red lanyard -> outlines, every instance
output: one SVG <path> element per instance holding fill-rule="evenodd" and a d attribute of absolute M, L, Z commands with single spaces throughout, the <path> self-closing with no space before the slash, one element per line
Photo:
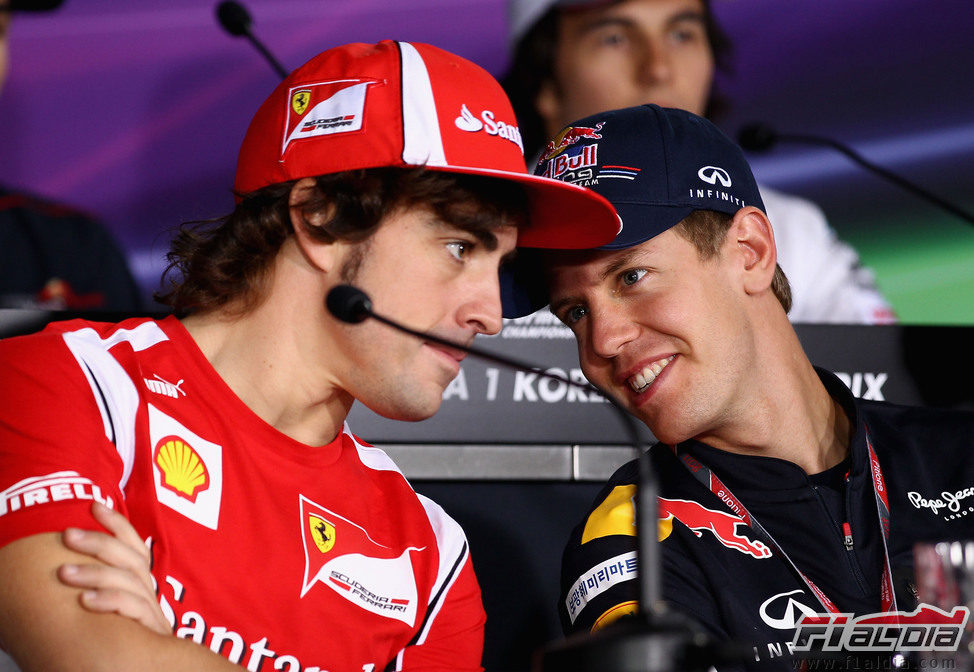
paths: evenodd
<path fill-rule="evenodd" d="M 727 486 L 723 484 L 713 471 L 693 457 L 678 445 L 670 447 L 692 475 L 713 493 L 777 555 L 782 558 L 818 599 L 822 607 L 829 613 L 840 613 L 838 609 L 825 593 L 815 585 L 813 581 L 802 572 L 758 520 L 748 512 L 746 508 Z M 870 462 L 871 479 L 883 541 L 884 567 L 881 583 L 881 603 L 883 612 L 896 611 L 896 602 L 892 582 L 892 575 L 888 549 L 890 518 L 887 493 L 880 466 L 867 433 L 865 438 Z"/>

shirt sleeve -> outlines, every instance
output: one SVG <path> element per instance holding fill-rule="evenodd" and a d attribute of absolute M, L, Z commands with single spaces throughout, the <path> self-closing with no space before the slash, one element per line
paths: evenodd
<path fill-rule="evenodd" d="M 109 438 L 91 386 L 60 334 L 46 332 L 40 335 L 12 338 L 0 341 L 0 451 L 0 545 L 34 534 L 62 530 L 69 526 L 100 529 L 90 513 L 91 501 L 97 500 L 118 509 L 123 502 L 120 487 L 123 469 L 122 461 Z"/>
<path fill-rule="evenodd" d="M 617 481 L 609 484 L 596 499 L 596 504 L 581 525 L 575 528 L 563 554 L 561 599 L 558 606 L 565 635 L 594 631 L 637 611 L 640 588 L 639 583 L 634 501 L 636 485 Z M 661 547 L 661 584 L 664 600 L 669 608 L 691 619 L 692 623 L 717 639 L 727 639 L 714 597 L 715 591 L 689 552 L 692 531 L 680 522 L 660 521 L 657 527 L 657 540 Z"/>
<path fill-rule="evenodd" d="M 443 597 L 441 605 L 432 605 L 418 639 L 403 650 L 397 660 L 395 669 L 410 672 L 481 672 L 484 641 L 484 629 L 486 618 L 482 603 L 481 593 L 468 553 L 459 568 L 456 578 Z"/>
<path fill-rule="evenodd" d="M 486 619 L 480 589 L 471 561 L 468 542 L 462 528 L 437 504 L 423 495 L 417 495 L 425 509 L 436 538 L 439 561 L 423 620 L 415 637 L 396 657 L 389 669 L 413 672 L 481 672 L 484 642 L 484 630 Z"/>

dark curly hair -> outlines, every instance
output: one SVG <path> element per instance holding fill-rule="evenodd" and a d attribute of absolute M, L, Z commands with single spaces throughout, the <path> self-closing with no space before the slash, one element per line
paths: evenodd
<path fill-rule="evenodd" d="M 235 312 L 246 313 L 262 300 L 268 272 L 283 242 L 293 234 L 289 198 L 296 180 L 268 186 L 243 196 L 232 213 L 216 219 L 188 222 L 180 227 L 167 255 L 168 266 L 162 278 L 169 287 L 155 295 L 156 300 L 172 309 L 177 316 L 231 307 Z M 421 168 L 374 168 L 318 176 L 311 197 L 296 206 L 307 220 L 309 213 L 329 212 L 331 216 L 322 226 L 306 225 L 309 235 L 324 243 L 339 240 L 363 243 L 375 232 L 382 219 L 400 207 L 426 205 L 442 220 L 477 235 L 508 224 L 526 226 L 527 197 L 522 187 L 508 180 L 443 172 Z M 344 268 L 341 275 L 354 274 L 354 268 Z"/>
<path fill-rule="evenodd" d="M 510 66 L 501 83 L 511 101 L 523 141 L 525 156 L 530 160 L 538 154 L 549 138 L 543 122 L 535 107 L 535 100 L 544 83 L 554 81 L 554 64 L 559 38 L 559 10 L 556 4 L 545 13 L 515 45 Z M 716 21 L 710 7 L 710 0 L 702 0 L 704 11 L 704 26 L 717 71 L 729 74 L 732 48 L 729 38 Z M 729 105 L 727 101 L 714 84 L 704 114 L 708 119 L 713 119 L 723 113 Z"/>

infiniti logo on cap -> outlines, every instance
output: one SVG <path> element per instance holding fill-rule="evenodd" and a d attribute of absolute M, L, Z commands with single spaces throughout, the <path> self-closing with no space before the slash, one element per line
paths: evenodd
<path fill-rule="evenodd" d="M 714 166 L 704 166 L 698 170 L 697 176 L 703 181 L 714 186 L 719 179 L 722 186 L 726 188 L 731 187 L 732 183 L 731 179 L 727 171 L 721 168 Z"/>

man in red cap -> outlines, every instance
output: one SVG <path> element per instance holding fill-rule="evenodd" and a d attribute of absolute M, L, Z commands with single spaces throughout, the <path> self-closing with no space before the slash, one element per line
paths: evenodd
<path fill-rule="evenodd" d="M 355 399 L 388 418 L 417 421 L 435 413 L 464 353 L 394 331 L 379 322 L 345 325 L 329 315 L 324 300 L 334 286 L 353 282 L 371 295 L 377 311 L 422 331 L 464 343 L 502 327 L 498 268 L 518 246 L 594 247 L 610 240 L 619 228 L 614 211 L 603 198 L 576 186 L 527 175 L 514 114 L 498 84 L 478 66 L 429 45 L 389 41 L 340 47 L 320 54 L 286 78 L 259 109 L 242 144 L 236 178 L 237 207 L 223 219 L 184 227 L 170 249 L 172 283 L 162 298 L 176 313 L 162 320 L 132 319 L 113 325 L 76 320 L 52 325 L 42 333 L 0 342 L 0 642 L 23 669 L 223 669 L 229 660 L 251 669 L 361 671 L 394 669 L 479 670 L 485 619 L 463 532 L 436 504 L 414 492 L 387 455 L 353 436 L 344 421 Z M 146 610 L 124 601 L 148 592 L 138 584 L 100 583 L 144 542 L 164 625 L 103 613 L 105 596 L 126 617 Z M 126 542 L 93 549 L 101 521 Z"/>

